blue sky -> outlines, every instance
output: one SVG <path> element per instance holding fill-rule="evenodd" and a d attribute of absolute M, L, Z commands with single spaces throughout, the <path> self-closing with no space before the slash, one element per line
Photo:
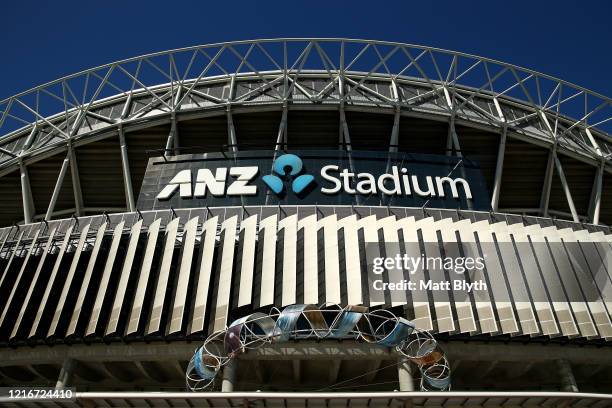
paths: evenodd
<path fill-rule="evenodd" d="M 336 2 L 332 1 L 268 2 L 154 1 L 45 1 L 20 0 L 4 2 L 0 19 L 0 36 L 2 43 L 0 99 L 47 81 L 94 66 L 146 53 L 193 45 L 230 40 L 281 37 L 344 37 L 386 40 L 433 46 L 476 54 L 531 68 L 584 86 L 612 97 L 612 27 L 612 2 L 605 1 L 407 1 Z"/>

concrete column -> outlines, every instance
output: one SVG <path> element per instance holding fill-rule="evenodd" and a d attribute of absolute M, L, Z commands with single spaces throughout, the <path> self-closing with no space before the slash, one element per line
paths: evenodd
<path fill-rule="evenodd" d="M 62 388 L 70 387 L 72 381 L 73 373 L 75 369 L 76 363 L 73 359 L 68 358 L 64 360 L 60 373 L 58 380 L 56 384 L 55 388 L 59 389 Z"/>
<path fill-rule="evenodd" d="M 561 359 L 556 361 L 556 363 L 558 370 L 562 386 L 561 391 L 568 392 L 579 392 L 577 385 L 571 366 L 567 360 Z"/>
<path fill-rule="evenodd" d="M 399 390 L 402 391 L 412 392 L 415 391 L 413 372 L 413 368 L 408 361 L 404 359 L 400 359 L 398 366 L 398 374 Z M 413 404 L 411 399 L 406 399 L 404 402 L 404 408 L 412 408 Z"/>
<path fill-rule="evenodd" d="M 401 359 L 398 366 L 398 370 L 399 390 L 402 391 L 415 391 L 414 382 L 413 372 L 413 368 L 407 360 Z"/>
<path fill-rule="evenodd" d="M 223 368 L 222 386 L 221 389 L 222 392 L 233 392 L 236 381 L 236 376 L 237 372 L 236 371 L 237 362 L 235 359 L 231 359 Z"/>

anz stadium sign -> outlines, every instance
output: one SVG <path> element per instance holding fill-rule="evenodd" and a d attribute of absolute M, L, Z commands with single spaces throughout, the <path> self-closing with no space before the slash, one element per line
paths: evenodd
<path fill-rule="evenodd" d="M 344 204 L 367 205 L 426 206 L 432 208 L 458 208 L 488 210 L 488 194 L 478 164 L 465 158 L 419 154 L 376 152 L 303 151 L 299 152 L 250 152 L 244 152 L 185 155 L 150 159 L 139 196 L 138 207 L 142 210 L 178 208 L 194 208 L 203 206 L 301 204 L 340 205 Z"/>

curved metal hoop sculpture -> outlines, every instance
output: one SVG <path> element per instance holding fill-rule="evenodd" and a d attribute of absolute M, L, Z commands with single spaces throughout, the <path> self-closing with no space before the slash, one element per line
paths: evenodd
<path fill-rule="evenodd" d="M 268 314 L 254 313 L 233 321 L 225 330 L 212 333 L 196 351 L 187 368 L 186 379 L 188 388 L 195 392 L 213 387 L 217 374 L 223 366 L 238 354 L 273 343 L 283 342 L 292 339 L 353 339 L 395 348 L 398 353 L 420 368 L 420 390 L 425 391 L 445 391 L 451 388 L 451 376 L 450 367 L 443 351 L 433 336 L 428 332 L 416 329 L 413 323 L 386 310 L 369 311 L 367 307 L 350 305 L 343 308 L 336 304 L 319 306 L 303 304 L 289 305 L 281 310 L 274 308 Z"/>

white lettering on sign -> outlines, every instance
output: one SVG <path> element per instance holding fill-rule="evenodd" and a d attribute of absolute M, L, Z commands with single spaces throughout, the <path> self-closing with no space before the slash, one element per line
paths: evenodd
<path fill-rule="evenodd" d="M 416 175 L 408 176 L 406 167 L 400 169 L 396 166 L 392 166 L 391 173 L 382 174 L 377 178 L 369 173 L 354 173 L 346 169 L 340 170 L 338 165 L 326 165 L 321 170 L 321 177 L 331 183 L 331 187 L 321 187 L 321 192 L 325 194 L 336 194 L 342 190 L 349 194 L 375 194 L 379 191 L 387 195 L 410 195 L 415 194 L 422 197 L 445 197 L 445 185 L 449 186 L 453 198 L 459 198 L 459 186 L 461 186 L 467 199 L 473 199 L 469 184 L 464 178 L 437 177 L 425 176 L 423 184 Z"/>
<path fill-rule="evenodd" d="M 231 167 L 228 174 L 236 179 L 227 186 L 227 179 L 228 169 L 224 167 L 216 168 L 214 176 L 210 169 L 199 169 L 196 178 L 195 186 L 192 191 L 192 174 L 191 170 L 182 170 L 174 177 L 170 181 L 157 196 L 158 200 L 169 200 L 178 189 L 181 198 L 190 198 L 194 197 L 199 198 L 205 197 L 208 192 L 214 196 L 229 196 L 252 195 L 256 194 L 257 190 L 256 186 L 248 184 L 257 176 L 259 168 L 255 166 L 248 167 Z"/>

